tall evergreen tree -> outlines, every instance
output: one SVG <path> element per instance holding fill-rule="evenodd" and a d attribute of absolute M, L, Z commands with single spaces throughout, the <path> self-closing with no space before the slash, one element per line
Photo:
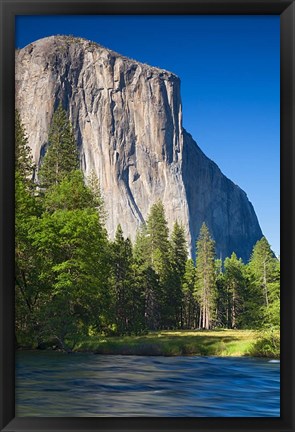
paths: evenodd
<path fill-rule="evenodd" d="M 169 242 L 169 233 L 168 224 L 165 217 L 165 212 L 163 204 L 161 201 L 157 201 L 151 208 L 149 215 L 147 219 L 147 224 L 146 235 L 149 239 L 148 243 L 150 259 L 157 272 L 162 275 L 169 269 L 169 251 L 170 247 Z"/>
<path fill-rule="evenodd" d="M 187 245 L 185 237 L 184 227 L 175 222 L 172 233 L 170 243 L 171 256 L 170 259 L 171 264 L 170 287 L 170 292 L 169 299 L 171 306 L 171 313 L 172 311 L 171 322 L 172 326 L 177 327 L 182 326 L 183 321 L 182 312 L 182 282 L 185 271 L 187 258 Z"/>
<path fill-rule="evenodd" d="M 251 271 L 261 288 L 261 292 L 263 296 L 265 305 L 267 308 L 269 304 L 269 291 L 268 286 L 271 281 L 276 259 L 274 255 L 266 238 L 262 237 L 254 246 L 249 265 Z"/>
<path fill-rule="evenodd" d="M 93 169 L 87 179 L 87 185 L 91 192 L 93 197 L 93 204 L 94 206 L 98 211 L 100 215 L 101 220 L 105 222 L 107 218 L 106 210 L 105 209 L 105 205 L 103 197 L 99 180 L 94 171 Z"/>
<path fill-rule="evenodd" d="M 188 254 L 187 249 L 187 243 L 186 241 L 184 227 L 177 222 L 175 222 L 171 236 L 171 260 L 173 267 L 176 271 L 177 275 L 181 278 L 183 277 L 185 270 L 187 259 Z"/>
<path fill-rule="evenodd" d="M 194 328 L 198 325 L 197 316 L 197 305 L 196 301 L 194 297 L 195 281 L 196 274 L 195 273 L 195 268 L 194 263 L 192 259 L 188 259 L 186 262 L 185 271 L 182 280 L 182 291 L 183 295 L 182 308 L 182 324 L 183 328 L 188 329 Z"/>
<path fill-rule="evenodd" d="M 211 237 L 208 228 L 204 222 L 201 227 L 196 246 L 196 278 L 195 295 L 197 300 L 200 305 L 200 313 L 199 326 L 205 329 L 211 329 L 214 320 L 216 299 L 215 276 L 215 243 Z"/>
<path fill-rule="evenodd" d="M 166 220 L 164 207 L 161 201 L 157 201 L 151 208 L 147 221 L 146 237 L 148 241 L 147 243 L 149 252 L 149 259 L 152 267 L 159 277 L 159 289 L 157 299 L 159 305 L 160 317 L 160 325 L 163 327 L 168 327 L 172 325 L 171 318 L 173 315 L 170 298 L 170 279 L 171 271 L 170 252 L 169 233 L 168 224 Z"/>
<path fill-rule="evenodd" d="M 264 309 L 264 321 L 265 325 L 275 328 L 280 328 L 280 261 L 276 259 L 272 273 L 272 277 L 268 287 L 269 291 L 269 307 Z"/>
<path fill-rule="evenodd" d="M 143 305 L 144 328 L 155 330 L 159 328 L 160 324 L 160 299 L 159 292 L 160 286 L 159 277 L 152 266 L 152 261 L 150 256 L 149 239 L 147 233 L 146 226 L 142 226 L 140 230 L 138 230 L 134 246 L 134 265 L 135 281 L 139 291 L 141 292 Z"/>
<path fill-rule="evenodd" d="M 114 310 L 114 314 L 116 325 L 116 330 L 118 334 L 127 334 L 131 332 L 133 318 L 132 314 L 133 310 L 133 303 L 132 286 L 134 282 L 133 279 L 133 273 L 132 269 L 133 259 L 132 246 L 129 238 L 124 239 L 122 228 L 118 225 L 114 241 L 112 245 L 112 261 L 113 275 L 112 279 Z"/>
<path fill-rule="evenodd" d="M 257 306 L 261 304 L 261 311 L 264 316 L 268 316 L 268 310 L 274 298 L 279 299 L 279 267 L 278 260 L 274 255 L 266 238 L 262 237 L 254 246 L 249 265 L 250 280 L 256 289 L 257 292 L 256 301 Z M 279 319 L 279 314 L 277 314 L 277 319 Z M 277 300 L 277 306 L 279 303 Z"/>
<path fill-rule="evenodd" d="M 225 273 L 224 275 L 225 285 L 227 293 L 227 328 L 235 328 L 240 327 L 241 321 L 241 315 L 244 310 L 245 280 L 243 272 L 244 266 L 242 260 L 237 258 L 236 254 L 232 253 L 231 258 L 227 257 L 224 262 Z"/>
<path fill-rule="evenodd" d="M 218 327 L 227 328 L 229 321 L 229 297 L 225 283 L 225 279 L 223 269 L 223 263 L 221 259 L 215 259 L 215 279 L 217 295 L 216 302 L 216 324 Z"/>
<path fill-rule="evenodd" d="M 53 116 L 49 132 L 48 145 L 46 153 L 39 171 L 39 175 L 42 186 L 47 187 L 57 184 L 69 173 L 79 168 L 79 160 L 77 147 L 71 125 L 66 112 L 60 103 L 53 115 Z"/>

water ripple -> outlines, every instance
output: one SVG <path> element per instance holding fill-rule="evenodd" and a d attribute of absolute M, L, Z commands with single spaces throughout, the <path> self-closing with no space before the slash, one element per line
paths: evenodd
<path fill-rule="evenodd" d="M 186 357 L 166 357 L 108 356 L 79 353 L 70 356 L 54 352 L 19 352 L 16 357 L 16 408 L 17 416 L 107 416 L 210 417 L 278 417 L 280 413 L 280 363 L 267 360 L 250 358 Z"/>

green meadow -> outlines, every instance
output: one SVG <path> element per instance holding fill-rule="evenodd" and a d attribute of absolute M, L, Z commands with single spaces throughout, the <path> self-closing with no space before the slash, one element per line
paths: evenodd
<path fill-rule="evenodd" d="M 102 337 L 93 336 L 77 344 L 75 351 L 89 351 L 98 354 L 129 355 L 177 356 L 184 355 L 213 356 L 255 356 L 262 357 L 279 358 L 279 333 L 277 332 L 263 334 L 254 330 L 235 330 L 221 329 L 217 330 L 166 331 L 150 332 L 146 335 L 138 336 Z"/>

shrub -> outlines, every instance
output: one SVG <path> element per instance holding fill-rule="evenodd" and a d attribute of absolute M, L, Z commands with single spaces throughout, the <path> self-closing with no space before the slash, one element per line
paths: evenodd
<path fill-rule="evenodd" d="M 268 330 L 261 333 L 260 337 L 258 339 L 252 346 L 250 350 L 250 355 L 252 356 L 261 357 L 276 358 L 276 359 L 280 358 L 280 336 L 279 332 L 276 332 L 272 330 Z"/>

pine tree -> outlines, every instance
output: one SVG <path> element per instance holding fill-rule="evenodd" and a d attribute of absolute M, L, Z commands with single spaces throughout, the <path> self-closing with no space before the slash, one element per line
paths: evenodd
<path fill-rule="evenodd" d="M 223 270 L 223 263 L 221 259 L 215 259 L 215 281 L 217 294 L 216 303 L 216 325 L 223 328 L 228 327 L 229 317 L 229 298 L 225 284 L 225 280 Z"/>
<path fill-rule="evenodd" d="M 200 305 L 200 312 L 199 327 L 207 329 L 211 329 L 214 319 L 216 298 L 215 277 L 215 243 L 212 239 L 205 223 L 203 223 L 201 227 L 196 246 L 196 278 L 195 295 L 197 300 Z"/>
<path fill-rule="evenodd" d="M 185 237 L 185 233 L 183 225 L 179 225 L 178 222 L 175 222 L 171 236 L 171 242 L 170 240 L 171 248 L 171 262 L 176 275 L 181 279 L 183 277 L 185 270 L 187 259 L 188 254 L 187 249 L 187 243 Z"/>
<path fill-rule="evenodd" d="M 270 281 L 268 286 L 269 292 L 269 307 L 264 309 L 264 317 L 265 325 L 275 328 L 280 328 L 280 261 L 278 260 L 274 263 L 274 267 L 273 269 L 271 283 Z"/>
<path fill-rule="evenodd" d="M 183 323 L 182 324 L 183 328 L 188 329 L 195 328 L 197 325 L 197 305 L 196 301 L 194 297 L 195 279 L 196 276 L 194 263 L 192 259 L 187 259 L 185 267 L 185 271 L 182 280 L 182 291 L 183 295 L 182 308 L 182 319 Z"/>
<path fill-rule="evenodd" d="M 118 225 L 114 241 L 112 245 L 112 284 L 113 290 L 114 312 L 117 333 L 121 335 L 130 333 L 131 332 L 133 317 L 132 318 L 133 306 L 133 297 L 132 293 L 133 277 L 133 273 L 132 269 L 133 259 L 132 246 L 129 238 L 124 239 L 122 229 L 120 225 Z"/>
<path fill-rule="evenodd" d="M 182 316 L 182 280 L 185 272 L 187 257 L 187 245 L 185 237 L 184 227 L 176 222 L 174 225 L 171 237 L 170 245 L 171 255 L 170 259 L 171 265 L 170 288 L 170 292 L 169 299 L 171 306 L 171 310 L 173 314 L 171 317 L 171 322 L 172 326 L 177 327 L 182 326 L 183 319 Z"/>
<path fill-rule="evenodd" d="M 105 210 L 105 205 L 103 197 L 99 180 L 94 171 L 93 169 L 87 179 L 87 185 L 90 190 L 92 194 L 94 207 L 96 208 L 100 216 L 100 219 L 104 222 L 105 222 L 107 218 L 107 214 Z"/>
<path fill-rule="evenodd" d="M 149 254 L 149 261 L 153 269 L 159 277 L 159 290 L 157 294 L 158 307 L 160 312 L 160 325 L 164 328 L 171 325 L 173 310 L 171 307 L 170 296 L 170 279 L 171 273 L 170 252 L 169 233 L 168 224 L 165 217 L 164 207 L 161 201 L 157 201 L 151 208 L 147 221 L 146 237 Z"/>
<path fill-rule="evenodd" d="M 79 168 L 79 161 L 78 152 L 70 121 L 67 117 L 66 111 L 62 107 L 61 102 L 53 115 L 49 133 L 47 150 L 39 171 L 39 176 L 42 186 L 47 187 L 60 183 L 65 176 L 71 172 Z"/>
<path fill-rule="evenodd" d="M 262 237 L 254 246 L 249 265 L 251 271 L 256 281 L 261 287 L 261 292 L 263 296 L 265 305 L 267 308 L 269 305 L 269 284 L 272 280 L 272 276 L 274 271 L 275 263 L 277 260 L 274 255 L 266 238 Z"/>
<path fill-rule="evenodd" d="M 260 307 L 260 317 L 263 315 L 263 320 L 260 319 L 260 324 L 262 324 L 264 319 L 264 325 L 271 321 L 273 325 L 279 326 L 279 307 L 280 275 L 278 259 L 274 255 L 266 238 L 264 237 L 255 244 L 248 267 L 250 279 L 252 286 L 252 291 L 257 292 L 256 296 L 253 300 L 256 304 L 256 309 Z M 274 316 L 271 311 L 271 310 L 275 311 Z"/>
<path fill-rule="evenodd" d="M 143 313 L 144 323 L 143 328 L 154 330 L 158 329 L 160 325 L 160 298 L 159 294 L 160 286 L 159 277 L 153 268 L 149 249 L 149 239 L 145 225 L 143 225 L 137 233 L 133 251 L 134 261 L 134 270 L 136 285 L 139 292 L 140 292 L 143 303 Z"/>
<path fill-rule="evenodd" d="M 164 275 L 163 274 L 168 267 L 169 259 L 169 231 L 167 222 L 165 216 L 165 212 L 164 207 L 161 201 L 157 201 L 151 208 L 149 215 L 147 219 L 147 223 L 146 236 L 150 239 L 148 240 L 150 258 L 156 271 L 160 274 Z"/>
<path fill-rule="evenodd" d="M 242 324 L 243 328 L 260 328 L 263 323 L 263 318 L 265 306 L 264 305 L 264 298 L 262 293 L 261 286 L 258 284 L 252 271 L 250 268 L 250 262 L 244 267 L 244 274 L 246 282 L 246 286 L 244 298 L 244 314 L 240 317 Z"/>
<path fill-rule="evenodd" d="M 243 272 L 243 268 L 244 266 L 242 260 L 237 258 L 236 254 L 233 252 L 230 258 L 227 257 L 224 262 L 225 273 L 224 274 L 224 278 L 227 295 L 227 328 L 235 328 L 240 327 L 241 321 L 241 317 L 244 310 L 245 280 Z"/>

